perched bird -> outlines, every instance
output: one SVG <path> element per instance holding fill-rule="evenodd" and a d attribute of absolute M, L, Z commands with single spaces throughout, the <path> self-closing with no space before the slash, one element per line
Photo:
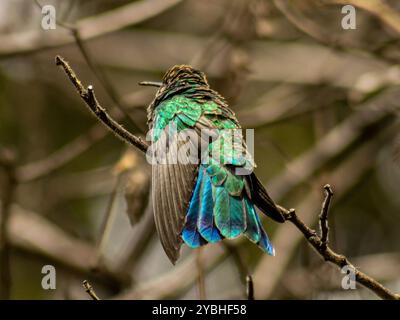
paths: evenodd
<path fill-rule="evenodd" d="M 152 199 L 156 228 L 163 247 L 171 262 L 175 263 L 179 256 L 180 248 L 183 242 L 193 249 L 209 243 L 214 243 L 226 238 L 231 239 L 243 234 L 270 255 L 274 255 L 274 250 L 258 216 L 255 206 L 268 216 L 278 222 L 284 222 L 284 217 L 267 193 L 264 187 L 252 171 L 245 175 L 237 173 L 237 169 L 254 164 L 244 142 L 231 143 L 230 131 L 241 129 L 238 121 L 222 96 L 210 87 L 204 73 L 186 65 L 178 65 L 169 69 L 164 76 L 162 82 L 141 82 L 142 85 L 157 86 L 158 90 L 154 99 L 148 107 L 148 121 L 152 143 L 151 148 L 152 157 L 163 153 L 166 161 L 152 162 Z M 202 152 L 195 153 L 196 160 L 202 160 L 204 153 L 208 156 L 208 161 L 192 161 L 187 163 L 169 141 L 177 141 L 176 134 L 188 130 L 193 141 L 200 141 L 200 145 L 209 144 Z M 202 136 L 202 132 L 207 130 L 211 132 L 206 139 Z M 230 156 L 225 156 L 220 150 L 230 150 Z M 168 161 L 177 158 L 181 161 Z M 184 145 L 181 140 L 179 146 Z"/>

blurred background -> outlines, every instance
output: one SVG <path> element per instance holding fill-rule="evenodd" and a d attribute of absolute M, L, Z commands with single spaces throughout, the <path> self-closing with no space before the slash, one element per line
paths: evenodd
<path fill-rule="evenodd" d="M 246 298 L 245 276 L 253 275 L 256 299 L 377 299 L 374 294 L 357 284 L 357 290 L 342 290 L 343 275 L 338 268 L 323 261 L 290 223 L 279 225 L 266 218 L 264 223 L 277 252 L 276 257 L 267 256 L 249 241 L 236 240 L 207 246 L 199 252 L 183 247 L 182 256 L 176 266 L 172 266 L 163 251 L 156 235 L 149 198 L 150 168 L 141 153 L 127 146 L 109 132 L 92 116 L 63 72 L 54 63 L 55 55 L 60 54 L 69 62 L 85 85 L 92 84 L 102 105 L 129 130 L 139 135 L 146 133 L 146 108 L 155 94 L 154 88 L 137 86 L 141 80 L 159 80 L 167 69 L 176 64 L 190 64 L 206 72 L 212 86 L 225 96 L 243 126 L 255 129 L 255 149 L 256 171 L 276 202 L 296 210 L 300 218 L 316 229 L 323 198 L 323 186 L 328 182 L 335 192 L 330 213 L 330 244 L 336 252 L 344 254 L 359 268 L 394 291 L 400 292 L 400 140 L 398 115 L 400 103 L 400 4 L 396 0 L 345 1 L 355 6 L 356 29 L 342 29 L 344 0 L 290 0 L 180 0 L 98 1 L 2 0 L 0 4 L 0 181 L 1 203 L 0 243 L 0 287 L 2 299 L 89 299 L 82 286 L 83 279 L 89 280 L 101 298 L 144 299 Z M 41 285 L 44 265 L 53 265 L 57 273 L 55 290 L 44 290 Z M 54 5 L 57 22 L 54 29 L 42 29 L 49 16 L 40 6 Z"/>

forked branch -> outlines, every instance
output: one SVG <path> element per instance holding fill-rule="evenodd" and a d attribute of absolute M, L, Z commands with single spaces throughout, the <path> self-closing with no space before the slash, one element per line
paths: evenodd
<path fill-rule="evenodd" d="M 333 193 L 330 186 L 326 185 L 324 188 L 326 195 L 325 199 L 324 199 L 320 216 L 321 235 L 318 235 L 316 231 L 307 226 L 297 215 L 294 209 L 287 210 L 281 207 L 285 219 L 294 224 L 304 236 L 306 239 L 325 261 L 331 262 L 341 268 L 348 266 L 354 273 L 356 281 L 370 290 L 383 299 L 392 300 L 400 300 L 400 295 L 392 292 L 377 281 L 359 270 L 350 262 L 346 256 L 334 252 L 328 245 L 328 234 L 329 230 L 328 221 L 328 216 L 329 206 Z"/>

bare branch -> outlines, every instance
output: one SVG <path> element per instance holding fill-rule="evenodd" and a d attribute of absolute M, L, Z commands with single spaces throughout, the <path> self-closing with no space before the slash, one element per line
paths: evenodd
<path fill-rule="evenodd" d="M 352 264 L 350 262 L 346 256 L 338 254 L 328 247 L 326 243 L 323 242 L 321 237 L 317 235 L 317 233 L 305 224 L 297 215 L 294 209 L 291 209 L 283 212 L 285 219 L 293 223 L 325 261 L 328 261 L 336 265 L 341 268 L 345 266 L 350 266 L 355 273 L 356 281 L 372 291 L 383 299 L 394 300 L 400 300 L 400 295 L 396 294 L 392 292 L 377 281 L 359 270 Z M 328 208 L 327 199 L 330 199 L 333 194 L 329 187 L 324 189 L 327 190 L 327 198 L 325 199 L 323 207 L 326 207 L 326 212 L 322 215 L 327 219 L 328 213 L 327 215 Z M 328 227 L 325 232 L 323 230 L 322 234 L 327 234 Z"/>
<path fill-rule="evenodd" d="M 97 295 L 90 283 L 86 280 L 83 281 L 83 286 L 90 297 L 94 300 L 100 300 L 100 299 Z"/>
<path fill-rule="evenodd" d="M 101 264 L 102 262 L 104 251 L 111 232 L 112 225 L 114 221 L 115 217 L 117 213 L 116 206 L 116 202 L 118 194 L 121 188 L 121 181 L 122 183 L 121 174 L 117 178 L 108 202 L 100 231 L 100 235 L 97 242 L 96 247 L 97 258 L 96 262 L 96 266 Z"/>
<path fill-rule="evenodd" d="M 254 280 L 257 286 L 256 299 L 261 299 L 270 298 L 276 290 L 277 286 L 285 275 L 285 272 L 298 245 L 302 239 L 302 234 L 298 232 L 288 224 L 283 224 L 278 227 L 274 234 L 273 240 L 277 252 L 283 252 L 286 254 L 278 254 L 274 259 L 273 265 L 268 256 L 262 257 L 259 261 L 253 274 Z M 394 133 L 398 131 L 398 126 L 394 124 L 355 150 L 353 149 L 340 164 L 337 168 L 328 174 L 324 174 L 323 179 L 330 182 L 336 187 L 337 191 L 335 197 L 338 201 L 351 191 L 369 170 L 373 167 L 374 163 L 373 157 L 382 147 L 382 141 L 386 143 Z M 318 189 L 312 188 L 307 195 L 297 206 L 298 212 L 302 212 L 302 218 L 305 223 L 312 226 L 318 216 L 314 214 L 321 209 L 319 204 L 320 198 L 319 188 L 322 176 L 317 174 L 313 180 L 316 185 L 318 182 Z M 284 197 L 287 191 L 275 193 L 274 198 L 278 201 Z M 275 180 L 278 181 L 286 178 L 286 172 Z M 268 270 L 269 277 L 265 277 L 266 270 Z M 269 191 L 274 191 L 272 187 Z M 312 170 L 314 173 L 315 167 Z"/>
<path fill-rule="evenodd" d="M 203 263 L 202 262 L 202 249 L 201 247 L 196 250 L 196 264 L 198 277 L 197 280 L 198 286 L 199 300 L 206 300 L 205 280 Z"/>
<path fill-rule="evenodd" d="M 79 275 L 91 276 L 113 289 L 129 286 L 131 280 L 124 270 L 116 270 L 109 264 L 104 263 L 93 272 L 93 266 L 96 260 L 95 250 L 92 245 L 82 240 L 73 237 L 46 219 L 41 214 L 26 210 L 14 203 L 11 207 L 11 214 L 9 224 L 9 241 L 11 245 L 19 250 L 42 257 L 47 261 L 51 261 Z"/>
<path fill-rule="evenodd" d="M 324 200 L 322 206 L 321 212 L 319 218 L 320 221 L 321 239 L 322 244 L 325 248 L 328 244 L 328 240 L 329 242 L 328 235 L 329 231 L 328 218 L 329 207 L 333 193 L 333 192 L 329 184 L 328 184 L 324 186 L 325 193 L 326 195 Z"/>
<path fill-rule="evenodd" d="M 371 130 L 371 125 L 385 120 L 390 115 L 396 113 L 399 107 L 397 102 L 400 96 L 400 91 L 394 88 L 385 90 L 379 96 L 359 105 L 359 111 L 352 114 L 336 126 L 320 139 L 317 142 L 315 146 L 287 164 L 287 170 L 276 178 L 272 179 L 269 183 L 270 194 L 273 198 L 282 197 L 295 186 L 308 180 L 315 171 L 322 167 L 326 163 L 333 158 L 341 154 L 353 143 L 357 140 L 366 129 Z"/>
<path fill-rule="evenodd" d="M 19 182 L 28 182 L 47 175 L 66 164 L 90 148 L 92 145 L 106 136 L 107 132 L 104 127 L 97 123 L 85 133 L 81 135 L 45 158 L 37 161 L 20 166 L 16 170 L 16 176 Z M 120 114 L 115 116 L 117 119 L 121 118 Z"/>
<path fill-rule="evenodd" d="M 251 275 L 247 275 L 246 279 L 247 289 L 247 299 L 250 300 L 254 300 L 254 285 L 253 280 Z"/>
<path fill-rule="evenodd" d="M 94 61 L 82 40 L 78 29 L 74 28 L 72 31 L 74 37 L 77 45 L 81 53 L 89 67 L 97 78 L 105 90 L 108 95 L 114 103 L 120 110 L 124 114 L 126 118 L 130 119 L 133 126 L 134 131 L 140 132 L 142 131 L 138 125 L 133 121 L 127 111 L 128 107 L 122 104 L 124 100 L 119 98 L 117 93 L 105 73 L 101 69 L 97 67 Z"/>
<path fill-rule="evenodd" d="M 93 88 L 91 85 L 86 89 L 78 78 L 73 70 L 65 60 L 62 57 L 58 56 L 56 58 L 56 65 L 62 66 L 65 72 L 72 83 L 81 97 L 85 102 L 90 111 L 110 130 L 119 138 L 125 142 L 137 148 L 143 152 L 146 152 L 149 145 L 140 138 L 133 135 L 114 120 L 99 103 L 96 98 L 94 92 Z"/>
<path fill-rule="evenodd" d="M 295 8 L 295 4 L 290 2 L 286 0 L 272 0 L 275 6 L 293 25 L 306 34 L 310 36 L 320 42 L 326 45 L 335 47 L 339 45 L 338 41 L 340 41 L 338 37 L 327 32 L 324 32 L 322 28 L 313 21 L 309 19 L 300 11 Z"/>
<path fill-rule="evenodd" d="M 240 280 L 244 287 L 244 297 L 247 297 L 247 278 L 249 274 L 249 268 L 239 249 L 237 245 L 224 241 L 222 244 L 226 250 L 230 255 L 232 257 L 233 261 L 235 264 L 238 271 L 239 277 Z"/>
<path fill-rule="evenodd" d="M 15 156 L 13 152 L 8 150 L 0 150 L 0 164 L 3 168 L 5 177 L 2 187 L 3 193 L 1 204 L 0 239 L 0 298 L 4 300 L 10 299 L 11 291 L 11 277 L 10 254 L 10 246 L 8 236 L 9 222 L 11 214 L 11 206 L 15 193 L 16 185 L 17 187 L 15 176 Z"/>

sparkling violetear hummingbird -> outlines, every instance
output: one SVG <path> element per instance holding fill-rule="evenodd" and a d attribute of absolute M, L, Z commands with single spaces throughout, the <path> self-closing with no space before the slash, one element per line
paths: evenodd
<path fill-rule="evenodd" d="M 177 65 L 168 70 L 164 76 L 162 82 L 142 82 L 143 85 L 151 85 L 159 87 L 154 99 L 148 107 L 148 120 L 152 154 L 167 153 L 166 161 L 152 162 L 152 199 L 156 228 L 163 247 L 171 262 L 175 263 L 179 256 L 180 248 L 183 242 L 193 249 L 209 243 L 214 243 L 226 238 L 231 239 L 243 234 L 270 255 L 274 255 L 274 250 L 255 210 L 255 206 L 268 216 L 279 222 L 285 221 L 282 214 L 269 196 L 261 183 L 252 171 L 245 175 L 236 173 L 237 169 L 254 164 L 244 142 L 232 143 L 230 131 L 240 131 L 240 126 L 233 111 L 229 108 L 224 98 L 210 87 L 204 73 L 186 65 Z M 208 157 L 208 161 L 200 161 L 204 155 L 196 152 L 197 163 L 181 161 L 176 148 L 165 141 L 176 141 L 176 134 L 188 130 L 194 141 L 199 141 L 204 145 L 203 131 L 210 131 L 211 142 L 207 136 L 208 147 L 204 148 Z M 224 148 L 231 152 L 229 157 L 217 151 Z M 177 162 L 169 161 L 174 155 Z"/>

